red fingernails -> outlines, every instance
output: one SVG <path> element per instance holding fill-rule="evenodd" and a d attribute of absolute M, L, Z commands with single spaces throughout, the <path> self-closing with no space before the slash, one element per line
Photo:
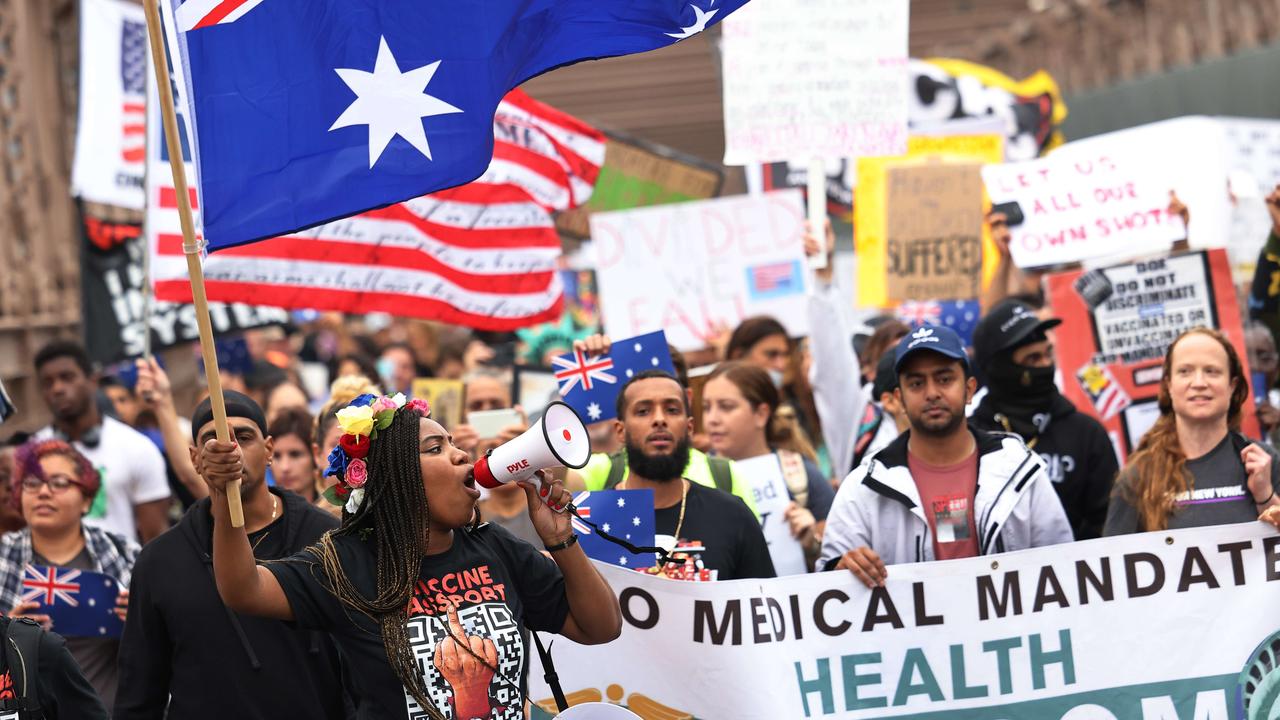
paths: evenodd
<path fill-rule="evenodd" d="M 545 498 L 549 492 L 549 488 L 545 485 L 542 485 L 539 490 L 539 495 Z"/>

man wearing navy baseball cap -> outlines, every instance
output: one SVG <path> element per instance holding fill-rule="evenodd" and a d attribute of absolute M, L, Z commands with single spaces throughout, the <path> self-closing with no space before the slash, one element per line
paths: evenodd
<path fill-rule="evenodd" d="M 830 512 L 818 565 L 825 569 L 846 568 L 871 588 L 883 584 L 887 565 L 970 557 L 1072 541 L 1068 520 L 1045 471 L 1044 462 L 1014 434 L 985 432 L 967 424 L 964 410 L 976 389 L 965 346 L 957 334 L 948 328 L 924 324 L 903 338 L 896 347 L 894 365 L 899 381 L 895 394 L 907 417 L 910 429 L 862 464 L 842 483 Z"/>
<path fill-rule="evenodd" d="M 1076 411 L 1076 407 L 1060 393 L 1056 381 L 1054 345 L 1047 332 L 1062 322 L 1055 318 L 1041 319 L 1029 305 L 1009 299 L 993 307 L 974 329 L 975 361 L 989 388 L 970 418 L 974 426 L 990 431 L 1015 433 L 1045 461 L 1047 472 L 1063 506 L 1077 541 L 1099 537 L 1106 517 L 1112 486 L 1119 469 L 1116 454 L 1107 432 L 1095 418 Z"/>

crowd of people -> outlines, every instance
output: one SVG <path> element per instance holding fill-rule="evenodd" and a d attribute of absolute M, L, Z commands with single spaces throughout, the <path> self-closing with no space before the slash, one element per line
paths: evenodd
<path fill-rule="evenodd" d="M 1057 320 L 1032 279 L 1013 279 L 1006 256 L 969 346 L 950 328 L 875 316 L 851 333 L 829 269 L 817 271 L 808 311 L 822 331 L 798 340 L 772 317 L 748 318 L 698 357 L 695 389 L 688 357 L 671 348 L 676 373 L 648 369 L 623 379 L 615 419 L 590 426 L 594 453 L 585 467 L 552 471 L 483 493 L 472 475 L 473 462 L 531 425 L 512 385 L 518 349 L 511 338 L 407 321 L 325 315 L 283 331 L 249 331 L 222 373 L 231 441 L 218 441 L 210 399 L 185 413 L 163 367 L 153 357 L 104 373 L 75 341 L 53 341 L 34 356 L 33 365 L 52 423 L 37 432 L 6 437 L 0 453 L 0 597 L 10 628 L 59 627 L 22 590 L 25 565 L 102 572 L 121 587 L 114 611 L 125 623 L 120 638 L 42 636 L 41 693 L 50 716 L 136 718 L 523 717 L 530 641 L 549 631 L 585 643 L 607 643 L 622 631 L 619 604 L 607 582 L 578 546 L 566 507 L 574 493 L 607 489 L 652 489 L 657 542 L 671 559 L 644 571 L 677 580 L 709 581 L 776 576 L 747 460 L 775 457 L 789 497 L 782 518 L 813 572 L 847 572 L 870 587 L 884 584 L 891 565 L 971 557 L 1127 533 L 1264 520 L 1280 525 L 1280 468 L 1274 447 L 1280 419 L 1273 397 L 1250 393 L 1250 370 L 1277 392 L 1276 283 L 1255 281 L 1246 322 L 1247 358 L 1216 329 L 1194 328 L 1177 337 L 1164 356 L 1156 422 L 1123 464 L 1103 425 L 1063 397 L 1055 354 Z M 449 426 L 412 392 L 419 377 L 457 379 L 464 385 L 463 418 Z M 1275 226 L 1258 268 L 1261 275 L 1280 265 L 1280 188 L 1268 198 Z M 485 431 L 468 422 L 467 413 L 514 408 L 510 426 Z M 328 393 L 308 394 L 302 365 L 326 368 Z M 597 333 L 561 349 L 607 354 L 611 339 Z M 1263 436 L 1248 438 L 1239 431 L 1247 403 L 1254 403 Z M 225 497 L 238 480 L 244 526 L 233 526 Z M 987 217 L 998 248 L 1008 253 L 1004 217 Z M 805 239 L 811 253 L 831 252 L 830 233 Z M 0 701 L 18 698 L 10 683 Z"/>

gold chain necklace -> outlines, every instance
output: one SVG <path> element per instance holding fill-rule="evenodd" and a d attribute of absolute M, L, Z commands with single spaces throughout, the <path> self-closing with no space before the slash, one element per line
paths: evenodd
<path fill-rule="evenodd" d="M 277 518 L 278 512 L 278 502 L 276 497 L 274 494 L 270 494 L 272 501 L 272 514 L 268 526 Z M 269 530 L 262 534 L 253 545 L 251 548 L 251 552 L 256 552 L 258 547 L 266 538 L 270 532 Z"/>

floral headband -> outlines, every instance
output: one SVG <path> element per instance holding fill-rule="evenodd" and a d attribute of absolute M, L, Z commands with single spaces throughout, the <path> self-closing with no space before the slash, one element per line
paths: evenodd
<path fill-rule="evenodd" d="M 337 483 L 324 491 L 323 497 L 333 505 L 342 506 L 348 513 L 355 514 L 363 503 L 368 476 L 366 460 L 372 441 L 380 431 L 390 426 L 397 411 L 404 407 L 414 408 L 424 416 L 430 416 L 430 404 L 421 399 L 406 400 L 403 394 L 379 397 L 367 393 L 357 397 L 347 406 L 335 413 L 343 434 L 328 457 L 329 468 L 324 473 L 325 477 L 337 477 Z"/>

